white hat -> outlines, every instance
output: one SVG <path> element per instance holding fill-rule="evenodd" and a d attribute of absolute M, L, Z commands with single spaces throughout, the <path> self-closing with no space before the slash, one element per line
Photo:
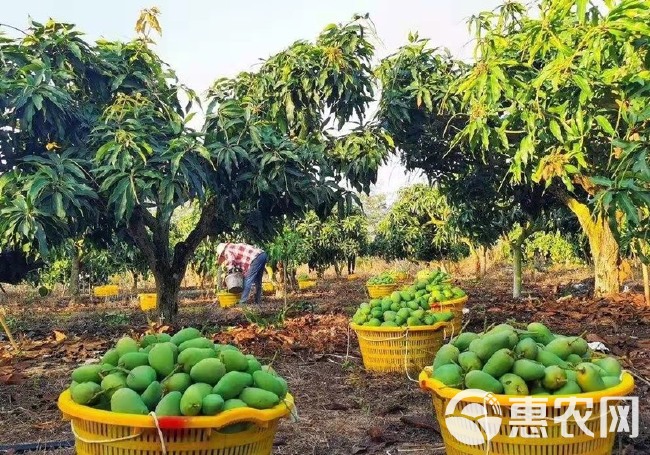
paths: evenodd
<path fill-rule="evenodd" d="M 227 243 L 219 243 L 216 250 L 218 259 L 222 255 L 227 245 Z"/>

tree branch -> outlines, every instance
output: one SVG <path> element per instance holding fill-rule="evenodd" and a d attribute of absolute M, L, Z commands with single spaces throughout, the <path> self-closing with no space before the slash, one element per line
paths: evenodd
<path fill-rule="evenodd" d="M 146 230 L 141 211 L 135 211 L 128 223 L 127 229 L 129 234 L 143 254 L 150 268 L 154 272 L 157 270 L 158 266 L 153 242 Z"/>
<path fill-rule="evenodd" d="M 217 198 L 215 197 L 206 203 L 202 211 L 196 226 L 184 241 L 177 243 L 174 249 L 173 262 L 173 270 L 183 270 L 187 265 L 191 256 L 202 241 L 209 235 L 217 234 L 223 232 L 223 226 L 216 220 L 217 208 Z"/>

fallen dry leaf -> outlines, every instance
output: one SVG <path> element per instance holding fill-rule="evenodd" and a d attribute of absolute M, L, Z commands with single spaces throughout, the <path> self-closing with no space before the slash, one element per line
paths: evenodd
<path fill-rule="evenodd" d="M 53 333 L 54 333 L 55 341 L 56 343 L 60 343 L 66 339 L 67 337 L 68 336 L 64 333 L 60 331 L 54 330 Z"/>

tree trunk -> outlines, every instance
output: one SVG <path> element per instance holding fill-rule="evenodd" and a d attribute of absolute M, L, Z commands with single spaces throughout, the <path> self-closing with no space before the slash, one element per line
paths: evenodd
<path fill-rule="evenodd" d="M 513 298 L 520 298 L 522 289 L 522 245 L 514 241 L 512 245 L 513 265 Z"/>
<path fill-rule="evenodd" d="M 72 249 L 71 263 L 70 276 L 70 284 L 69 291 L 72 296 L 79 296 L 79 280 L 81 260 L 80 257 L 80 252 L 75 242 L 73 242 Z"/>
<path fill-rule="evenodd" d="M 576 216 L 588 239 L 594 268 L 595 281 L 594 286 L 594 297 L 600 297 L 619 292 L 620 285 L 619 274 L 620 251 L 619 246 L 610 228 L 606 217 L 600 215 L 595 218 L 591 215 L 589 207 L 572 198 L 568 198 L 566 202 L 568 207 Z"/>
<path fill-rule="evenodd" d="M 642 265 L 644 292 L 645 301 L 646 305 L 650 305 L 650 282 L 648 269 L 648 265 L 646 264 L 642 264 Z"/>
<path fill-rule="evenodd" d="M 337 261 L 335 261 L 334 264 L 335 273 L 337 277 L 341 277 L 342 273 L 341 268 L 341 264 Z"/>
<path fill-rule="evenodd" d="M 157 303 L 158 311 L 164 321 L 169 322 L 173 321 L 178 311 L 178 296 L 181 288 L 181 284 L 184 273 L 158 273 L 154 272 L 154 276 L 156 285 Z"/>
<path fill-rule="evenodd" d="M 132 287 L 132 293 L 137 293 L 138 285 L 138 272 L 132 271 L 133 284 Z"/>

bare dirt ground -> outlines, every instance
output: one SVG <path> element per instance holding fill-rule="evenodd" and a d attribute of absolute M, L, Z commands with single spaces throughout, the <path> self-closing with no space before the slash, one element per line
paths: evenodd
<path fill-rule="evenodd" d="M 198 293 L 189 293 L 182 303 L 179 320 L 175 327 L 192 325 L 266 359 L 287 379 L 298 405 L 299 422 L 283 422 L 276 438 L 274 453 L 281 454 L 443 454 L 444 450 L 432 411 L 430 397 L 403 375 L 376 375 L 364 371 L 354 334 L 348 339 L 347 321 L 360 301 L 364 300 L 364 277 L 354 281 L 331 278 L 320 282 L 316 289 L 290 296 L 284 322 L 278 316 L 285 303 L 280 299 L 268 296 L 261 306 L 223 310 Z M 98 356 L 122 334 L 139 335 L 149 328 L 147 319 L 132 300 L 70 303 L 67 298 L 21 300 L 9 299 L 7 319 L 23 352 L 15 357 L 5 336 L 0 331 L 0 446 L 29 442 L 63 441 L 72 439 L 68 424 L 62 420 L 56 405 L 57 396 L 67 385 L 70 371 L 81 362 Z M 510 277 L 505 268 L 494 267 L 483 280 L 458 279 L 469 295 L 468 330 L 479 330 L 493 323 L 542 321 L 558 333 L 583 334 L 591 341 L 603 341 L 637 377 L 635 394 L 639 396 L 642 408 L 640 437 L 632 440 L 622 437 L 616 453 L 627 454 L 650 454 L 650 382 L 650 308 L 644 305 L 640 293 L 626 293 L 611 299 L 594 300 L 588 296 L 584 270 L 540 273 L 527 277 L 527 298 L 514 301 L 510 296 Z M 41 450 L 52 454 L 72 454 L 74 449 L 68 449 Z"/>

